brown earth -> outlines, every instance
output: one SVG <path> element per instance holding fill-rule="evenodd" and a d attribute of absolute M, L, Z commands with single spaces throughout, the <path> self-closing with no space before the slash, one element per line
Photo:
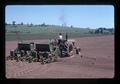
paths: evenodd
<path fill-rule="evenodd" d="M 51 63 L 49 64 L 41 65 L 41 63 L 37 62 L 32 63 L 22 62 L 17 62 L 13 60 L 10 60 L 6 61 L 6 78 L 41 78 L 39 79 L 48 78 L 113 78 L 114 76 L 114 36 L 112 35 L 110 36 L 90 37 L 78 38 L 74 39 L 76 40 L 76 46 L 79 46 L 82 50 L 81 52 L 83 55 L 82 59 L 79 55 L 75 55 L 71 57 L 61 58 L 59 58 L 58 62 Z M 6 44 L 6 56 L 10 55 L 9 54 L 9 51 L 13 49 L 17 46 L 17 41 L 7 41 Z M 46 40 L 37 40 L 37 42 L 46 42 Z"/>

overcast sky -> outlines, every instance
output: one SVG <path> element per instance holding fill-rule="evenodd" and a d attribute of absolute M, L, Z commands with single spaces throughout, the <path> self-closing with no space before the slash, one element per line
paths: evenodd
<path fill-rule="evenodd" d="M 68 26 L 72 25 L 76 27 L 87 28 L 85 27 L 94 28 L 105 27 L 110 28 L 114 27 L 114 7 L 111 5 L 8 5 L 7 7 L 6 5 L 5 16 L 5 22 L 10 23 L 12 23 L 12 21 L 16 21 L 16 23 L 20 23 L 22 22 L 26 24 L 29 23 L 38 24 L 42 24 L 44 21 L 46 24 L 50 24 L 57 25 L 66 24 Z"/>

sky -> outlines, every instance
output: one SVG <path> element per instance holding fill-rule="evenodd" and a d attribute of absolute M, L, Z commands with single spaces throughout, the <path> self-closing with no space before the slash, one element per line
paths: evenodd
<path fill-rule="evenodd" d="M 5 22 L 10 23 L 12 23 L 12 21 L 16 21 L 16 24 L 18 24 L 22 22 L 26 24 L 28 23 L 29 25 L 30 23 L 37 24 L 42 24 L 42 23 L 54 25 L 62 25 L 62 24 L 67 26 L 71 26 L 71 25 L 75 27 L 86 28 L 93 28 L 93 29 L 101 27 L 112 28 L 114 28 L 114 7 L 111 5 L 7 5 L 5 9 Z"/>

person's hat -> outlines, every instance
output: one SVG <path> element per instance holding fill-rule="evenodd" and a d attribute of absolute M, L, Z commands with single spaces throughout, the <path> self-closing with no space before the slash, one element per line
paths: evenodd
<path fill-rule="evenodd" d="M 60 32 L 59 35 L 62 35 Z"/>

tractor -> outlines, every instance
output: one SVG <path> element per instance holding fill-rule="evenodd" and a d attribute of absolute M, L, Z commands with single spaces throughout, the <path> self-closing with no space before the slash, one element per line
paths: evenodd
<path fill-rule="evenodd" d="M 30 63 L 33 62 L 41 62 L 41 64 L 44 64 L 54 62 L 58 60 L 58 57 L 62 58 L 65 57 L 69 57 L 73 55 L 75 51 L 75 42 L 74 40 L 62 39 L 64 40 L 55 39 L 51 41 L 47 44 L 35 43 L 34 42 L 26 43 L 23 42 L 19 43 L 18 44 L 16 49 L 12 51 L 10 51 L 10 56 L 7 57 L 7 59 L 16 60 L 16 62 L 21 61 L 26 61 Z"/>

